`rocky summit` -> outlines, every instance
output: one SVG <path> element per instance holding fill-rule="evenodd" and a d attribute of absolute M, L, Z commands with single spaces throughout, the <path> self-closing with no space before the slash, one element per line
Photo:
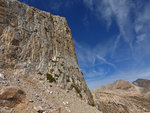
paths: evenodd
<path fill-rule="evenodd" d="M 81 70 L 79 69 L 76 54 L 74 48 L 71 31 L 68 26 L 65 17 L 56 16 L 29 6 L 20 2 L 16 0 L 0 0 L 0 107 L 1 105 L 0 112 L 3 113 L 69 113 L 67 112 L 76 113 L 99 113 L 100 111 L 93 107 L 94 103 L 92 95 L 86 84 Z"/>

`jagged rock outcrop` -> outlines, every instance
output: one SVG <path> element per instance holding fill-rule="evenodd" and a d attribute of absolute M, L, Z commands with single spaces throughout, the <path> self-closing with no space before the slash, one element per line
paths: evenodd
<path fill-rule="evenodd" d="M 92 96 L 86 84 L 81 71 L 78 66 L 77 60 L 74 48 L 71 32 L 68 26 L 65 18 L 57 16 L 51 15 L 51 14 L 26 5 L 15 0 L 0 0 L 0 68 L 2 72 L 7 72 L 7 70 L 11 70 L 12 76 L 23 77 L 25 78 L 28 77 L 31 79 L 38 75 L 44 80 L 48 80 L 50 83 L 53 82 L 58 85 L 63 89 L 74 90 L 78 93 L 79 97 L 84 100 L 91 105 L 94 104 Z"/>
<path fill-rule="evenodd" d="M 146 85 L 148 80 L 144 80 L 147 82 L 145 83 L 142 79 L 142 81 L 137 80 L 136 82 L 133 82 L 134 84 L 133 84 L 127 81 L 122 80 L 118 80 L 112 84 L 106 85 L 107 86 L 103 86 L 99 89 L 96 89 L 92 91 L 95 103 L 98 109 L 103 111 L 105 113 L 149 113 L 150 111 L 150 95 L 147 93 L 140 93 L 142 92 L 140 88 L 141 84 L 145 86 Z M 136 84 L 136 86 L 134 85 L 135 84 Z M 140 85 L 138 85 L 139 83 Z M 145 88 L 146 90 L 146 87 Z"/>

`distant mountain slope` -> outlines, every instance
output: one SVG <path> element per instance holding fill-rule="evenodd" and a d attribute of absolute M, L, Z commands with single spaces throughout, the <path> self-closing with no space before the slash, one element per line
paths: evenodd
<path fill-rule="evenodd" d="M 132 83 L 135 85 L 141 87 L 150 87 L 150 80 L 144 79 L 138 79 Z"/>
<path fill-rule="evenodd" d="M 101 89 L 119 89 L 126 90 L 130 88 L 133 88 L 132 82 L 131 84 L 129 81 L 122 80 L 118 80 L 116 81 L 112 84 L 108 84 L 107 86 L 101 86 Z"/>
<path fill-rule="evenodd" d="M 150 80 L 144 79 L 138 79 L 132 83 L 134 84 L 134 85 L 138 87 L 141 93 L 149 93 L 150 95 Z"/>
<path fill-rule="evenodd" d="M 127 81 L 122 80 L 118 80 L 112 84 L 109 84 L 105 86 L 103 86 L 99 89 L 96 89 L 92 91 L 92 92 L 94 99 L 95 102 L 98 109 L 103 111 L 105 113 L 146 113 L 150 112 L 150 96 L 148 92 L 150 87 L 149 86 L 149 80 L 137 79 L 133 84 Z"/>

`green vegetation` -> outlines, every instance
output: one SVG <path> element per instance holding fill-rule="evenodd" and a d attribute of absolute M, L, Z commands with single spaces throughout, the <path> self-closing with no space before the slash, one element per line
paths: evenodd
<path fill-rule="evenodd" d="M 67 82 L 70 82 L 69 78 L 68 77 Z"/>
<path fill-rule="evenodd" d="M 94 107 L 95 107 L 95 106 L 94 102 L 93 104 L 90 105 Z"/>
<path fill-rule="evenodd" d="M 48 73 L 46 75 L 48 81 L 49 79 L 49 82 L 56 82 L 55 78 L 50 74 Z"/>
<path fill-rule="evenodd" d="M 57 70 L 61 73 L 64 73 L 59 69 Z"/>

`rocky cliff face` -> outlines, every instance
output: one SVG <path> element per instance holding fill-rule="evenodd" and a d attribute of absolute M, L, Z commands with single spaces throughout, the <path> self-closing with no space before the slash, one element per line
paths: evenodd
<path fill-rule="evenodd" d="M 143 92 L 143 89 L 141 89 L 141 84 L 145 86 L 149 80 L 135 80 L 137 81 L 133 84 L 127 81 L 122 80 L 118 80 L 112 84 L 110 84 L 106 86 L 101 87 L 100 89 L 96 89 L 92 91 L 94 99 L 95 102 L 98 109 L 103 111 L 105 113 L 149 113 L 150 111 L 150 94 L 148 93 Z M 148 90 L 148 87 L 143 88 Z M 136 86 L 134 85 L 135 83 L 136 85 Z M 140 85 L 138 85 L 139 83 Z"/>
<path fill-rule="evenodd" d="M 19 77 L 30 77 L 34 77 L 38 75 L 43 79 L 64 89 L 73 90 L 78 94 L 80 98 L 84 100 L 88 103 L 92 105 L 94 104 L 92 96 L 86 84 L 81 71 L 78 66 L 77 60 L 74 48 L 71 32 L 68 26 L 65 18 L 57 16 L 52 15 L 46 12 L 28 6 L 15 0 L 0 0 L 0 65 L 1 73 L 9 69 L 15 77 L 15 75 Z"/>

